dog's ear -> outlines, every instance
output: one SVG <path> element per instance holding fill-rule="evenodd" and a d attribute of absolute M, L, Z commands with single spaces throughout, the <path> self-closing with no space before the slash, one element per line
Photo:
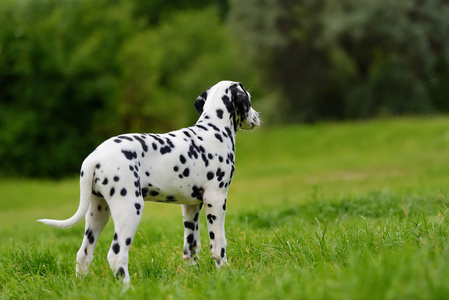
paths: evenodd
<path fill-rule="evenodd" d="M 240 83 L 231 86 L 231 94 L 236 107 L 241 108 L 241 112 L 244 112 L 249 109 L 250 105 L 250 102 L 248 94 L 243 87 L 244 86 Z"/>
<path fill-rule="evenodd" d="M 204 105 L 207 98 L 207 91 L 203 91 L 200 96 L 198 96 L 194 103 L 194 106 L 199 114 L 201 115 L 202 114 Z"/>

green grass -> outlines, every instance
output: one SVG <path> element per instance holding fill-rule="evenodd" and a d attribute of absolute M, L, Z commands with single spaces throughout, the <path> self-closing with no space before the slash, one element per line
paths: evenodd
<path fill-rule="evenodd" d="M 208 253 L 208 241 L 205 218 L 201 219 L 202 250 L 198 267 L 187 267 L 182 259 L 182 221 L 179 206 L 151 203 L 146 205 L 142 221 L 130 252 L 130 270 L 133 289 L 125 291 L 112 275 L 105 257 L 114 233 L 111 221 L 100 239 L 89 276 L 81 278 L 74 277 L 75 257 L 83 235 L 83 224 L 64 230 L 44 226 L 34 221 L 39 218 L 67 218 L 76 210 L 78 203 L 78 183 L 74 178 L 59 182 L 5 179 L 0 182 L 0 297 L 8 299 L 315 299 L 446 299 L 449 292 L 449 212 L 449 118 L 418 118 L 352 123 L 283 127 L 239 133 L 237 144 L 237 171 L 229 194 L 226 224 L 229 266 L 217 271 Z"/>

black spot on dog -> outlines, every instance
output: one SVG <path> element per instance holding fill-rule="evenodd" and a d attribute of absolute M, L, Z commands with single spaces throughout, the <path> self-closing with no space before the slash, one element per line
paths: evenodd
<path fill-rule="evenodd" d="M 134 137 L 141 145 L 144 152 L 147 152 L 148 150 L 148 148 L 145 142 L 142 138 L 138 136 L 134 136 Z"/>
<path fill-rule="evenodd" d="M 112 197 L 113 196 L 115 192 L 115 188 L 111 188 L 110 193 L 110 197 Z"/>
<path fill-rule="evenodd" d="M 184 222 L 184 227 L 191 230 L 195 230 L 195 224 L 193 222 L 185 221 Z"/>
<path fill-rule="evenodd" d="M 157 148 L 157 144 L 156 143 L 152 143 L 153 150 L 155 150 L 156 152 Z"/>
<path fill-rule="evenodd" d="M 98 206 L 97 208 L 99 212 L 100 211 L 102 210 L 102 205 L 101 204 L 99 205 Z"/>
<path fill-rule="evenodd" d="M 218 118 L 221 119 L 223 118 L 223 110 L 221 109 L 217 109 L 216 112 Z"/>
<path fill-rule="evenodd" d="M 102 183 L 103 185 L 107 185 L 108 184 L 108 180 L 109 179 L 105 178 Z"/>
<path fill-rule="evenodd" d="M 180 171 L 179 170 L 179 167 L 177 166 L 176 166 L 172 169 L 176 172 Z"/>
<path fill-rule="evenodd" d="M 219 182 L 222 181 L 223 178 L 225 174 L 225 172 L 220 169 L 222 168 L 218 168 L 216 172 L 217 179 Z"/>
<path fill-rule="evenodd" d="M 168 146 L 164 146 L 166 147 L 162 147 L 160 150 L 160 152 L 163 156 L 163 154 L 170 153 L 172 149 Z"/>
<path fill-rule="evenodd" d="M 208 131 L 207 127 L 206 127 L 202 125 L 197 125 L 195 126 L 205 131 Z"/>
<path fill-rule="evenodd" d="M 222 143 L 223 143 L 223 139 L 221 135 L 217 133 L 215 135 L 216 139 L 220 141 Z"/>
<path fill-rule="evenodd" d="M 210 239 L 214 239 L 215 237 L 215 236 L 214 232 L 210 231 L 209 234 Z"/>
<path fill-rule="evenodd" d="M 175 202 L 176 201 L 175 197 L 170 195 L 171 196 L 167 196 L 166 199 L 167 202 Z"/>
<path fill-rule="evenodd" d="M 188 244 L 192 244 L 194 240 L 194 237 L 193 232 L 191 235 L 190 233 L 187 237 L 187 242 Z"/>
<path fill-rule="evenodd" d="M 126 196 L 127 192 L 128 191 L 124 188 L 123 187 L 120 193 L 122 196 Z"/>
<path fill-rule="evenodd" d="M 147 172 L 145 172 L 145 174 L 148 178 L 150 175 L 150 174 L 147 170 Z"/>
<path fill-rule="evenodd" d="M 127 238 L 125 242 L 128 247 L 132 242 L 132 239 L 130 237 L 128 238 Z"/>
<path fill-rule="evenodd" d="M 183 172 L 183 176 L 188 177 L 190 172 L 188 168 L 186 168 Z"/>
<path fill-rule="evenodd" d="M 139 215 L 140 215 L 140 210 L 142 206 L 140 205 L 142 204 L 136 203 L 135 202 L 136 214 Z"/>
<path fill-rule="evenodd" d="M 232 162 L 234 162 L 234 154 L 230 152 L 229 154 L 228 152 L 228 159 Z"/>
<path fill-rule="evenodd" d="M 227 110 L 229 114 L 233 113 L 234 109 L 234 107 L 233 103 L 232 103 L 227 95 L 224 95 L 222 98 L 223 102 L 225 105 Z"/>
<path fill-rule="evenodd" d="M 221 251 L 221 258 L 224 258 L 225 256 L 225 248 L 222 248 Z"/>
<path fill-rule="evenodd" d="M 117 233 L 114 233 L 114 238 L 113 236 L 114 241 L 117 241 L 118 237 Z"/>
<path fill-rule="evenodd" d="M 113 180 L 116 182 L 120 181 L 119 180 L 119 177 L 118 176 L 114 176 Z"/>
<path fill-rule="evenodd" d="M 197 199 L 201 201 L 203 200 L 203 192 L 204 192 L 203 188 L 200 187 L 200 188 L 196 186 L 193 186 L 191 195 L 192 197 Z"/>
<path fill-rule="evenodd" d="M 199 213 L 196 213 L 194 217 L 194 222 L 197 222 L 199 218 Z"/>
<path fill-rule="evenodd" d="M 82 178 L 84 175 L 84 171 L 80 171 L 82 172 L 80 174 Z"/>
<path fill-rule="evenodd" d="M 210 171 L 207 173 L 207 178 L 208 180 L 212 180 L 214 177 L 214 173 Z"/>
<path fill-rule="evenodd" d="M 186 163 L 186 158 L 181 154 L 180 157 L 180 161 L 183 165 L 184 164 Z"/>
<path fill-rule="evenodd" d="M 208 123 L 208 126 L 213 128 L 215 131 L 220 132 L 220 129 L 218 127 L 211 123 Z"/>
<path fill-rule="evenodd" d="M 114 139 L 114 142 L 119 143 L 121 143 L 123 141 L 119 139 Z"/>
<path fill-rule="evenodd" d="M 87 248 L 87 246 L 84 250 L 85 255 L 88 255 Z"/>
<path fill-rule="evenodd" d="M 112 247 L 113 252 L 117 255 L 120 251 L 120 245 L 117 243 L 115 243 Z"/>
<path fill-rule="evenodd" d="M 212 223 L 216 220 L 216 216 L 211 214 L 208 214 L 206 217 L 210 224 L 214 224 Z"/>
<path fill-rule="evenodd" d="M 159 192 L 155 190 L 151 190 L 153 191 L 150 191 L 150 196 L 158 196 L 159 194 Z"/>
<path fill-rule="evenodd" d="M 122 152 L 128 160 L 132 160 L 137 158 L 137 153 L 134 151 L 132 151 L 122 150 Z"/>
<path fill-rule="evenodd" d="M 133 141 L 133 139 L 127 136 L 118 136 L 119 139 L 124 139 L 129 141 Z"/>
<path fill-rule="evenodd" d="M 99 169 L 100 168 L 100 164 L 97 164 L 96 167 L 96 169 Z"/>
<path fill-rule="evenodd" d="M 201 156 L 204 162 L 206 167 L 208 167 L 209 163 L 209 162 L 205 154 L 203 153 Z"/>
<path fill-rule="evenodd" d="M 227 202 L 226 198 L 223 205 L 223 209 L 225 212 L 226 208 L 226 200 Z"/>
<path fill-rule="evenodd" d="M 190 251 L 191 249 L 192 254 L 195 254 L 195 249 L 197 246 L 197 242 L 196 240 L 192 240 L 194 241 L 190 244 L 189 249 Z"/>
<path fill-rule="evenodd" d="M 148 188 L 142 188 L 142 195 L 144 198 L 148 196 L 149 190 Z"/>
<path fill-rule="evenodd" d="M 159 135 L 155 134 L 150 134 L 150 136 L 154 138 L 156 140 L 162 145 L 163 145 L 165 144 L 164 140 L 159 137 Z"/>
<path fill-rule="evenodd" d="M 119 267 L 118 272 L 117 270 L 117 275 L 115 276 L 120 277 L 125 277 L 125 272 L 123 268 L 124 267 Z"/>
<path fill-rule="evenodd" d="M 86 235 L 88 240 L 90 244 L 93 244 L 95 240 L 95 238 L 91 229 L 90 228 L 86 230 L 85 235 Z"/>
<path fill-rule="evenodd" d="M 174 144 L 172 142 L 168 137 L 166 140 L 169 147 L 174 148 L 175 148 Z"/>

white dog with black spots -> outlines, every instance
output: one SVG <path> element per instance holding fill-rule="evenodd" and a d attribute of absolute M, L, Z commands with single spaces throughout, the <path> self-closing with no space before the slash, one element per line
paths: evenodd
<path fill-rule="evenodd" d="M 128 269 L 128 253 L 141 218 L 144 207 L 144 201 L 150 201 L 181 204 L 184 224 L 184 240 L 183 259 L 194 265 L 198 257 L 200 248 L 199 223 L 199 213 L 204 204 L 210 239 L 210 252 L 218 268 L 227 263 L 226 255 L 225 218 L 227 193 L 235 171 L 235 142 L 236 132 L 240 129 L 251 129 L 260 125 L 259 115 L 251 106 L 250 95 L 239 82 L 221 81 L 202 93 L 193 104 L 201 116 L 194 126 L 163 134 L 124 134 L 109 139 L 104 142 L 83 161 L 80 176 L 80 203 L 77 211 L 71 218 L 64 220 L 41 219 L 40 222 L 60 228 L 75 226 L 85 215 L 85 232 L 83 241 L 76 258 L 76 274 L 87 274 L 99 236 L 111 216 L 113 220 L 115 233 L 107 258 L 111 268 L 117 277 L 122 277 L 125 284 L 129 284 L 130 280 Z"/>

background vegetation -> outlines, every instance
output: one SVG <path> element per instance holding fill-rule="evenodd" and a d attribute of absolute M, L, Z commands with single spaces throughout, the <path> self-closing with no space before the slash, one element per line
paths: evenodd
<path fill-rule="evenodd" d="M 205 213 L 199 217 L 202 247 L 198 269 L 187 267 L 182 258 L 183 227 L 180 206 L 146 202 L 143 218 L 130 251 L 130 272 L 134 289 L 124 292 L 121 285 L 113 276 L 106 259 L 114 231 L 111 220 L 100 238 L 89 275 L 83 279 L 75 277 L 75 257 L 84 233 L 83 223 L 66 230 L 36 224 L 36 219 L 45 217 L 56 218 L 70 217 L 77 208 L 79 192 L 76 178 L 62 181 L 26 180 L 1 180 L 0 187 L 3 195 L 8 195 L 8 201 L 0 201 L 0 298 L 11 299 L 312 299 L 446 299 L 449 291 L 448 277 L 449 249 L 449 186 L 449 122 L 448 118 L 412 119 L 335 124 L 292 126 L 240 133 L 238 138 L 237 171 L 228 199 L 226 226 L 229 266 L 217 271 L 209 253 Z"/>
<path fill-rule="evenodd" d="M 318 1 L 251 0 L 247 1 L 217 0 L 190 1 L 78 0 L 5 0 L 0 3 L 0 136 L 0 174 L 39 177 L 61 177 L 77 173 L 81 160 L 100 142 L 110 136 L 125 132 L 150 132 L 165 131 L 192 124 L 197 117 L 191 103 L 204 89 L 222 79 L 240 80 L 252 91 L 255 107 L 262 112 L 265 124 L 278 124 L 366 118 L 389 115 L 443 113 L 448 111 L 449 49 L 449 5 L 444 0 L 414 1 L 370 0 Z"/>

